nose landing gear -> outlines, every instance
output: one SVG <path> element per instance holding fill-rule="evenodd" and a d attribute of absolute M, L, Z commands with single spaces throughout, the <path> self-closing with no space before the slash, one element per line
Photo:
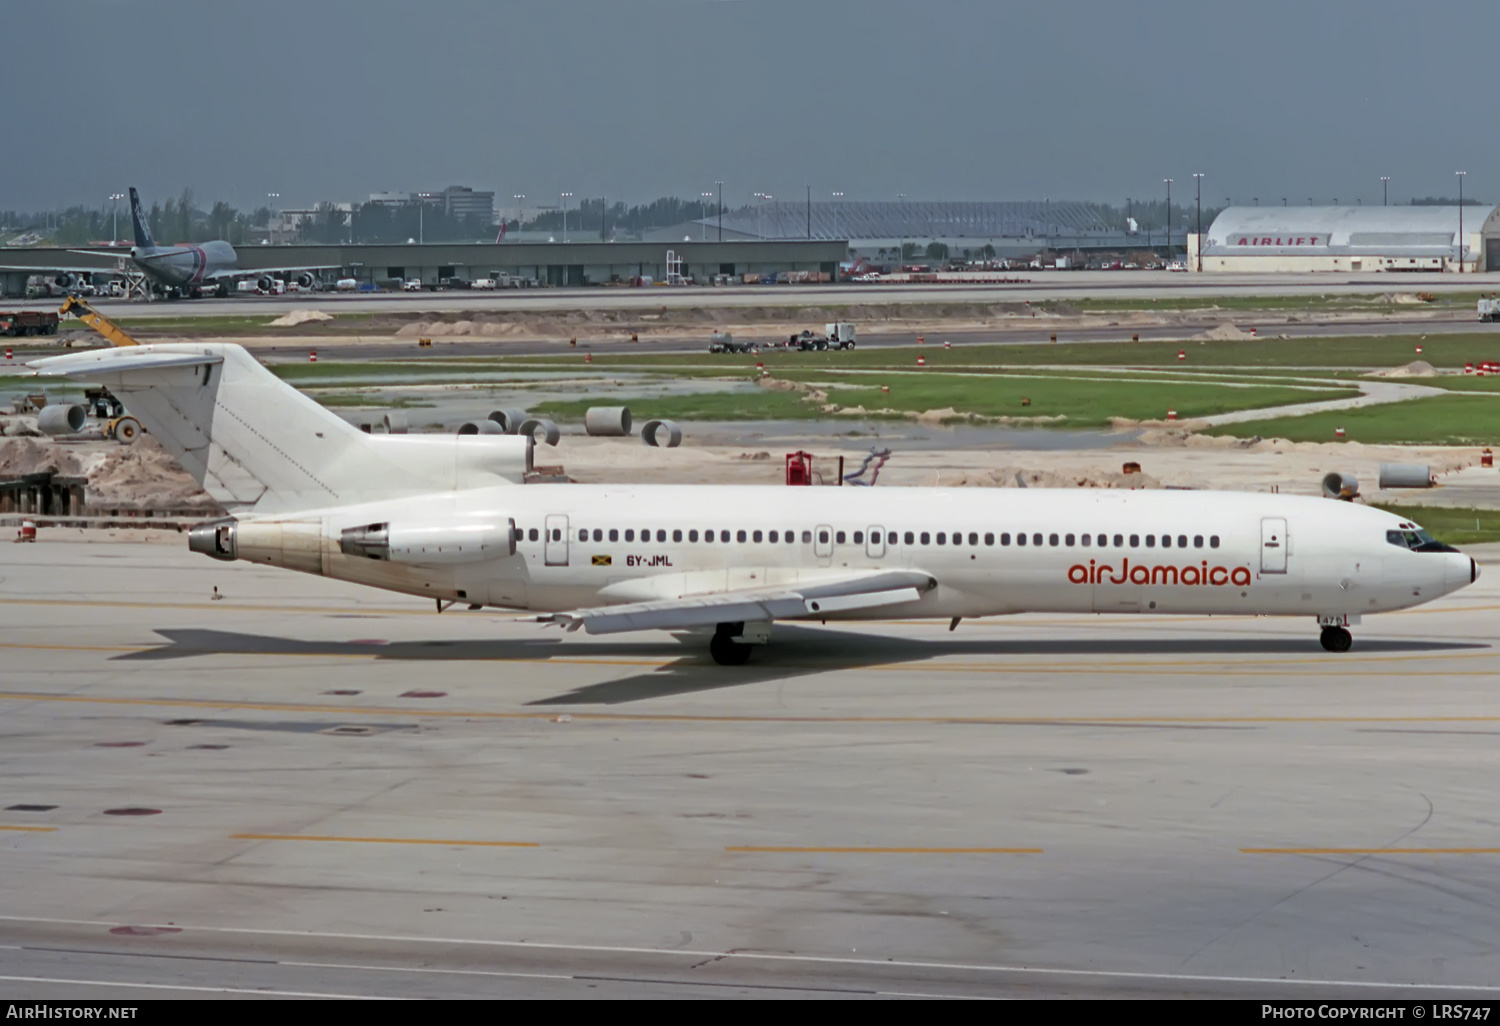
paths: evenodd
<path fill-rule="evenodd" d="M 1320 643 L 1324 649 L 1331 652 L 1342 653 L 1350 650 L 1352 643 L 1352 635 L 1346 628 L 1337 626 L 1326 626 L 1321 630 Z"/>

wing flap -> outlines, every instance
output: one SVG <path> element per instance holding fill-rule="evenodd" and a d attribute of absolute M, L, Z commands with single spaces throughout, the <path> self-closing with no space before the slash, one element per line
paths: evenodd
<path fill-rule="evenodd" d="M 882 571 L 859 574 L 799 586 L 733 590 L 539 615 L 536 621 L 563 625 L 569 632 L 583 627 L 589 634 L 606 634 L 637 630 L 688 628 L 728 622 L 770 621 L 914 602 L 937 583 L 927 574 L 915 571 Z"/>

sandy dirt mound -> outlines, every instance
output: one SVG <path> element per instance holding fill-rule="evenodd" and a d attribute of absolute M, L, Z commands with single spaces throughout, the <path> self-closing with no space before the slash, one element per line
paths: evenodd
<path fill-rule="evenodd" d="M 1146 473 L 1123 474 L 1093 471 L 1079 472 L 1056 472 L 1045 470 L 1034 470 L 1013 466 L 1006 466 L 997 469 L 977 471 L 964 471 L 954 475 L 943 475 L 940 482 L 943 487 L 1001 487 L 1142 489 L 1163 487 L 1160 480 Z"/>
<path fill-rule="evenodd" d="M 84 448 L 74 448 L 28 438 L 0 439 L 0 479 L 38 473 L 86 477 L 87 504 L 93 511 L 124 510 L 199 510 L 206 516 L 222 513 L 222 509 L 154 438 L 146 434 L 132 447 L 110 443 Z"/>
<path fill-rule="evenodd" d="M 1437 372 L 1431 364 L 1423 360 L 1417 360 L 1403 366 L 1374 372 L 1366 376 L 1393 378 L 1425 378 L 1437 376 Z"/>
<path fill-rule="evenodd" d="M 1247 332 L 1243 331 L 1231 323 L 1222 323 L 1209 331 L 1194 335 L 1192 339 L 1200 341 L 1240 341 L 1249 340 L 1256 337 Z"/>
<path fill-rule="evenodd" d="M 297 309 L 269 322 L 272 327 L 289 327 L 309 323 L 332 321 L 334 318 L 330 315 L 321 311 L 309 309 Z"/>

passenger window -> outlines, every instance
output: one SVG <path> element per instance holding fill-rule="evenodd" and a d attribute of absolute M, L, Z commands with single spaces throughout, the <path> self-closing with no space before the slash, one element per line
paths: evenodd
<path fill-rule="evenodd" d="M 1155 547 L 1155 535 L 1145 535 L 1145 544 L 1147 548 L 1151 548 Z"/>
<path fill-rule="evenodd" d="M 1194 536 L 1194 548 L 1202 548 L 1204 543 L 1203 536 Z"/>
<path fill-rule="evenodd" d="M 1113 543 L 1115 548 L 1123 547 L 1124 540 L 1122 535 L 1116 534 L 1114 537 Z"/>
<path fill-rule="evenodd" d="M 763 538 L 763 532 L 757 530 L 752 533 L 752 540 L 756 543 L 762 542 Z"/>
<path fill-rule="evenodd" d="M 1108 546 L 1108 536 L 1104 534 L 1099 534 L 1097 537 L 1097 545 L 1102 548 Z"/>
<path fill-rule="evenodd" d="M 1075 534 L 1067 534 L 1064 539 L 1066 546 L 1071 547 L 1075 544 Z"/>
<path fill-rule="evenodd" d="M 931 537 L 928 532 L 922 532 L 919 539 L 921 545 L 926 545 L 930 544 Z"/>
<path fill-rule="evenodd" d="M 804 530 L 802 533 L 802 540 L 803 544 L 808 544 L 812 542 L 812 532 L 808 530 Z"/>
<path fill-rule="evenodd" d="M 1220 539 L 1218 535 L 1214 535 L 1209 538 L 1210 548 L 1216 549 L 1220 547 Z"/>
<path fill-rule="evenodd" d="M 907 545 L 913 545 L 915 541 L 913 532 L 907 531 L 904 536 L 904 543 Z"/>
<path fill-rule="evenodd" d="M 1018 533 L 1016 536 L 1016 542 L 1018 546 L 1025 546 L 1027 543 L 1027 535 L 1023 533 Z"/>
<path fill-rule="evenodd" d="M 1135 548 L 1139 547 L 1140 543 L 1140 539 L 1139 535 L 1132 534 L 1129 538 L 1130 547 Z"/>
<path fill-rule="evenodd" d="M 971 546 L 978 546 L 978 534 L 974 532 L 969 532 L 968 543 Z"/>
<path fill-rule="evenodd" d="M 1009 546 L 1011 543 L 1011 535 L 1007 532 L 1002 532 L 1000 536 L 1000 542 L 1001 546 Z"/>
<path fill-rule="evenodd" d="M 715 532 L 712 530 L 705 530 L 703 537 L 705 543 L 713 543 L 715 539 Z"/>
<path fill-rule="evenodd" d="M 720 530 L 720 543 L 728 543 L 730 540 L 730 532 L 727 530 Z"/>
<path fill-rule="evenodd" d="M 1179 535 L 1177 538 L 1177 548 L 1187 548 L 1187 535 Z"/>
<path fill-rule="evenodd" d="M 793 530 L 784 531 L 784 537 L 787 544 L 796 544 L 796 532 Z"/>
<path fill-rule="evenodd" d="M 593 541 L 598 542 L 603 541 L 603 529 L 593 529 Z"/>
<path fill-rule="evenodd" d="M 624 532 L 624 539 L 626 542 L 630 542 L 634 541 L 635 535 L 634 529 L 626 529 Z"/>
<path fill-rule="evenodd" d="M 672 536 L 672 540 L 675 542 L 681 542 L 683 539 L 683 532 L 679 529 L 674 529 Z"/>
<path fill-rule="evenodd" d="M 835 535 L 835 540 L 836 544 L 844 544 L 846 539 L 846 535 L 844 531 L 837 531 Z"/>
<path fill-rule="evenodd" d="M 827 544 L 829 540 L 829 533 L 825 530 L 820 530 L 818 533 L 818 544 Z"/>
<path fill-rule="evenodd" d="M 1032 536 L 1032 545 L 1039 546 L 1043 544 L 1043 537 L 1041 533 L 1034 533 Z"/>
<path fill-rule="evenodd" d="M 778 542 L 778 531 L 773 530 L 768 533 L 768 542 L 774 544 Z"/>
<path fill-rule="evenodd" d="M 539 531 L 535 528 L 530 528 L 528 534 L 529 540 L 534 542 L 539 540 Z"/>
<path fill-rule="evenodd" d="M 887 538 L 887 543 L 893 546 L 897 544 L 898 540 L 898 533 L 893 531 L 888 533 Z M 911 541 L 908 535 L 908 543 Z"/>
<path fill-rule="evenodd" d="M 744 530 L 739 530 L 736 535 L 737 541 L 743 543 L 747 541 L 747 532 Z"/>
<path fill-rule="evenodd" d="M 1172 539 L 1170 535 L 1163 535 L 1161 538 L 1161 544 L 1163 548 L 1172 548 Z"/>
<path fill-rule="evenodd" d="M 992 547 L 995 543 L 995 534 L 988 532 L 984 536 L 984 545 Z"/>
<path fill-rule="evenodd" d="M 1055 547 L 1059 545 L 1059 535 L 1055 533 L 1049 535 L 1048 542 L 1050 546 Z"/>
<path fill-rule="evenodd" d="M 688 536 L 690 542 L 697 542 L 699 539 L 699 532 L 695 529 L 689 531 Z"/>
<path fill-rule="evenodd" d="M 942 545 L 946 544 L 946 535 L 943 531 L 936 534 L 936 545 Z"/>
<path fill-rule="evenodd" d="M 1083 547 L 1089 547 L 1091 543 L 1091 535 L 1085 533 L 1080 536 L 1080 542 Z"/>
<path fill-rule="evenodd" d="M 857 545 L 864 543 L 864 535 L 862 531 L 855 531 L 852 536 L 853 543 Z"/>
<path fill-rule="evenodd" d="M 609 529 L 608 536 L 608 541 L 615 542 L 619 540 L 619 534 L 618 529 Z"/>
<path fill-rule="evenodd" d="M 552 541 L 562 541 L 562 532 L 560 528 L 554 528 L 552 531 Z"/>

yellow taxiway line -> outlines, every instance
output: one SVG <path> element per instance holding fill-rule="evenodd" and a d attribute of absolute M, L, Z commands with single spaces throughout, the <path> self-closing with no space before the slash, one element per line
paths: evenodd
<path fill-rule="evenodd" d="M 10 825 L 0 825 L 0 831 L 17 832 L 55 832 L 59 828 L 51 826 L 32 826 Z"/>
<path fill-rule="evenodd" d="M 821 853 L 844 854 L 949 854 L 964 855 L 987 854 L 1042 854 L 1045 849 L 1030 847 L 896 847 L 874 846 L 726 846 L 724 851 L 734 853 Z"/>

